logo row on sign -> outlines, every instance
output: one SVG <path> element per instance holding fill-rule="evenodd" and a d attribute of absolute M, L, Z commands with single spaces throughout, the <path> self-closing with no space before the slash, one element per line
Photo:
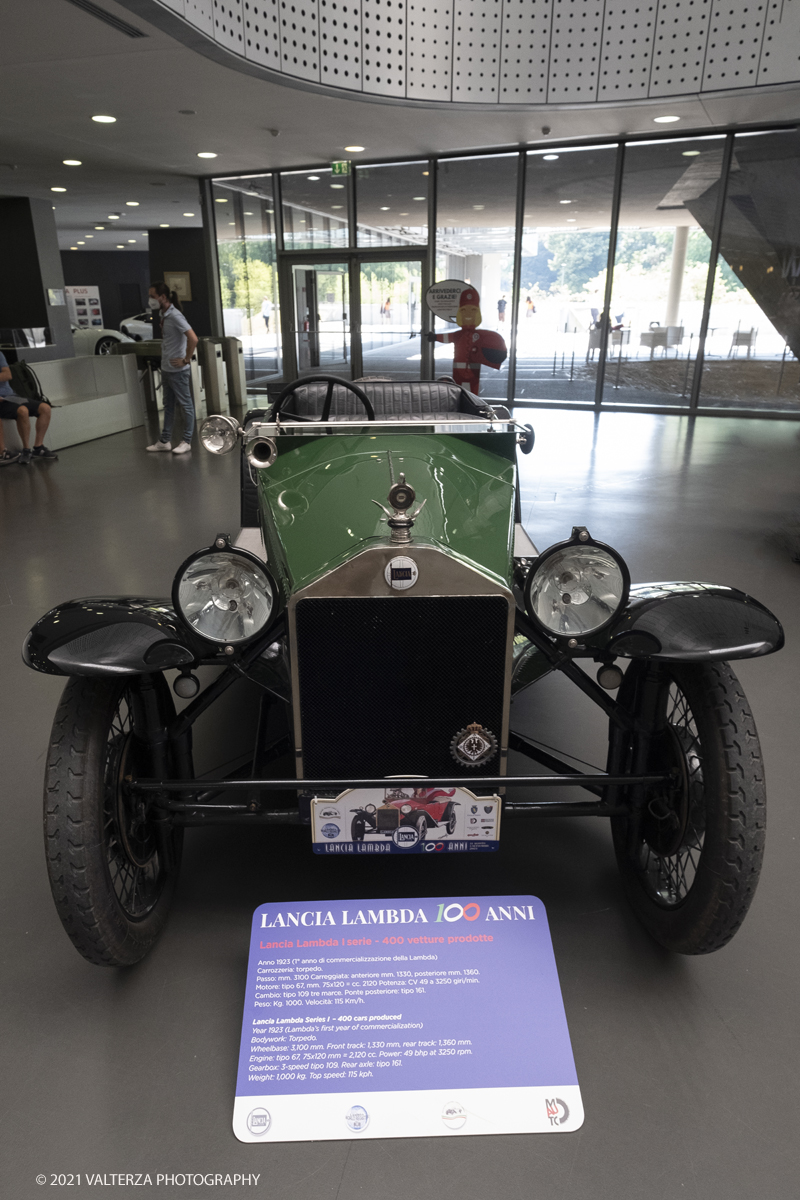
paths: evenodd
<path fill-rule="evenodd" d="M 464 1127 L 468 1118 L 468 1113 L 464 1106 L 455 1101 L 448 1101 L 442 1109 L 441 1118 L 446 1127 L 452 1130 L 458 1130 Z M 272 1117 L 268 1110 L 262 1107 L 256 1107 L 249 1112 L 247 1119 L 247 1127 L 251 1134 L 258 1136 L 266 1134 L 272 1125 Z M 344 1120 L 348 1128 L 355 1133 L 363 1132 L 368 1127 L 370 1118 L 367 1109 L 360 1105 L 351 1105 L 344 1114 Z M 569 1118 L 569 1108 L 561 1098 L 545 1099 L 546 1112 L 551 1126 L 565 1125 Z"/>

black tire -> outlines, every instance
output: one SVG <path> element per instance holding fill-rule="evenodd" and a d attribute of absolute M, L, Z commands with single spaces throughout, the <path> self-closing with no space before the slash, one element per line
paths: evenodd
<path fill-rule="evenodd" d="M 111 337 L 101 337 L 96 343 L 94 353 L 97 355 L 108 355 L 112 353 L 114 348 L 117 344 L 119 339 Z"/>
<path fill-rule="evenodd" d="M 167 868 L 158 849 L 154 828 L 119 786 L 125 772 L 148 769 L 133 740 L 126 679 L 73 678 L 67 683 L 55 718 L 47 762 L 44 797 L 44 825 L 47 865 L 55 904 L 65 929 L 79 952 L 93 964 L 128 967 L 144 957 L 162 933 L 174 892 L 182 849 L 182 828 L 169 834 L 172 866 Z M 159 702 L 166 719 L 175 713 L 165 680 L 158 675 Z"/>
<path fill-rule="evenodd" d="M 456 826 L 457 816 L 455 812 L 455 806 L 451 806 L 446 819 L 446 825 L 447 833 L 450 835 L 454 834 Z"/>
<path fill-rule="evenodd" d="M 637 834 L 628 816 L 611 819 L 616 854 L 627 897 L 640 921 L 655 939 L 668 950 L 688 954 L 712 953 L 732 939 L 746 916 L 757 885 L 763 857 L 766 822 L 766 798 L 762 758 L 756 726 L 739 681 L 727 663 L 665 663 L 660 669 L 658 704 L 668 724 L 651 749 L 646 770 L 657 772 L 678 768 L 678 785 L 649 795 Z M 635 711 L 640 687 L 649 664 L 637 661 L 628 668 L 620 692 L 620 702 Z M 625 769 L 632 768 L 636 738 L 629 739 Z"/>
<path fill-rule="evenodd" d="M 363 819 L 364 818 L 354 817 L 351 824 L 351 839 L 355 842 L 360 842 L 364 840 L 365 834 L 365 823 Z"/>

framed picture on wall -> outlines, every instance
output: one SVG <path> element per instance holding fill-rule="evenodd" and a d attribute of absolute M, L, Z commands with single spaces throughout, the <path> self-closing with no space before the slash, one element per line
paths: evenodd
<path fill-rule="evenodd" d="M 190 301 L 192 300 L 190 277 L 190 272 L 176 272 L 164 272 L 164 281 L 171 290 L 176 292 L 178 297 L 181 302 Z"/>

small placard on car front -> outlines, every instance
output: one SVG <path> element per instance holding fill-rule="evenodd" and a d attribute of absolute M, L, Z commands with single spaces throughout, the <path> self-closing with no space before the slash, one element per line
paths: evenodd
<path fill-rule="evenodd" d="M 498 796 L 478 797 L 465 788 L 451 787 L 398 786 L 386 788 L 348 790 L 335 799 L 314 798 L 311 803 L 312 841 L 314 852 L 321 854 L 390 854 L 486 851 L 496 850 L 499 845 L 501 802 Z"/>

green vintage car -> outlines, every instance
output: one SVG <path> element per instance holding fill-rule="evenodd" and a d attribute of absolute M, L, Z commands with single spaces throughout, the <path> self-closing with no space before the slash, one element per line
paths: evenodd
<path fill-rule="evenodd" d="M 200 430 L 207 451 L 242 455 L 242 531 L 234 538 L 221 532 L 177 569 L 171 598 L 108 597 L 71 600 L 41 617 L 25 640 L 24 659 L 34 670 L 69 676 L 55 721 L 45 783 L 46 859 L 58 912 L 77 949 L 95 964 L 128 965 L 144 956 L 161 932 L 174 891 L 185 827 L 209 822 L 310 823 L 315 851 L 344 853 L 484 851 L 497 846 L 501 814 L 608 816 L 628 899 L 646 928 L 666 948 L 685 953 L 706 953 L 727 943 L 746 915 L 757 882 L 764 845 L 765 797 L 758 733 L 729 660 L 771 654 L 783 645 L 781 625 L 759 602 L 733 588 L 693 582 L 631 584 L 622 556 L 581 526 L 540 554 L 520 525 L 517 454 L 532 449 L 533 430 L 451 382 L 347 381 L 324 375 L 292 383 L 268 411 L 250 411 L 242 427 L 230 417 L 211 416 Z M 510 730 L 510 699 L 554 671 L 561 672 L 609 718 L 606 772 L 583 773 L 536 741 L 536 729 Z M 260 716 L 251 759 L 230 778 L 195 778 L 192 755 L 192 724 L 243 675 L 260 689 Z M 524 777 L 507 772 L 508 750 L 520 751 L 539 769 Z M 584 788 L 586 800 L 553 799 L 552 788 Z M 203 689 L 194 671 L 203 665 L 218 668 Z M 289 750 L 295 770 L 275 772 Z M 171 689 L 186 703 L 177 715 Z M 392 831 L 379 818 L 392 808 Z"/>

